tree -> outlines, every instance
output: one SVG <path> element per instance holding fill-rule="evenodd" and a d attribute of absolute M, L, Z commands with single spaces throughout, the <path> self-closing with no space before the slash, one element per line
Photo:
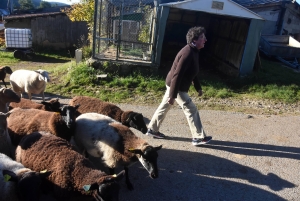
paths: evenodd
<path fill-rule="evenodd" d="M 34 6 L 32 0 L 20 0 L 18 1 L 20 5 L 21 10 L 22 9 L 23 10 L 27 10 L 34 9 Z"/>
<path fill-rule="evenodd" d="M 43 1 L 41 1 L 40 4 L 39 8 L 51 8 L 52 7 L 51 3 Z"/>
<path fill-rule="evenodd" d="M 90 31 L 94 30 L 93 29 L 94 17 L 94 0 L 81 0 L 81 3 L 74 4 L 70 7 L 72 8 L 66 8 L 61 11 L 65 12 L 71 21 L 86 21 L 88 25 Z"/>

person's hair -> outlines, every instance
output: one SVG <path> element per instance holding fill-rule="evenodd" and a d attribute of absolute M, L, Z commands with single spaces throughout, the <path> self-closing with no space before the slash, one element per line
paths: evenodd
<path fill-rule="evenodd" d="M 196 26 L 197 27 L 193 27 L 189 29 L 186 36 L 187 44 L 189 44 L 193 42 L 193 40 L 198 40 L 199 36 L 206 32 L 204 27 Z"/>

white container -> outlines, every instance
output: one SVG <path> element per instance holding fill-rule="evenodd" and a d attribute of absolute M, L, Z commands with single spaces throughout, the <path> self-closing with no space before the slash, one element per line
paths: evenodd
<path fill-rule="evenodd" d="M 76 49 L 75 52 L 76 64 L 77 64 L 82 61 L 82 50 L 80 49 Z"/>
<path fill-rule="evenodd" d="M 22 29 L 8 28 L 6 29 L 5 30 L 5 44 L 7 48 L 31 48 L 32 46 L 32 34 L 30 29 Z"/>

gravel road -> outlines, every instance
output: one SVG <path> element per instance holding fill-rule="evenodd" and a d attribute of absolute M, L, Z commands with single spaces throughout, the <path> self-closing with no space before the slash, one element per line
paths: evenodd
<path fill-rule="evenodd" d="M 300 116 L 296 115 L 287 116 L 247 114 L 235 112 L 230 112 L 206 110 L 200 110 L 201 119 L 207 134 L 213 136 L 212 143 L 198 147 L 192 146 L 191 141 L 191 135 L 184 114 L 177 105 L 170 111 L 163 124 L 160 131 L 167 135 L 167 139 L 154 139 L 132 129 L 136 135 L 146 140 L 154 146 L 164 145 L 159 152 L 158 164 L 160 172 L 159 178 L 152 180 L 139 162 L 129 168 L 129 175 L 135 189 L 131 192 L 126 189 L 125 181 L 121 183 L 120 201 L 151 201 L 155 200 L 162 201 L 256 201 L 281 201 L 285 200 L 294 201 L 300 200 L 299 178 L 300 150 L 299 146 L 300 136 Z M 147 125 L 157 107 L 125 104 L 118 104 L 124 110 L 133 110 L 143 114 Z M 64 103 L 68 103 L 69 99 L 60 99 Z"/>

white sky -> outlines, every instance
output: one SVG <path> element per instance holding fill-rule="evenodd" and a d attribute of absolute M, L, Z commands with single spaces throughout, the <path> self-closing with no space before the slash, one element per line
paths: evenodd
<path fill-rule="evenodd" d="M 43 1 L 52 2 L 57 2 L 61 3 L 70 4 L 78 3 L 81 1 L 79 0 L 45 0 Z"/>
<path fill-rule="evenodd" d="M 69 4 L 79 3 L 81 1 L 79 0 L 43 0 L 46 1 L 53 2 L 57 2 Z M 300 4 L 300 0 L 296 0 L 297 3 Z"/>

